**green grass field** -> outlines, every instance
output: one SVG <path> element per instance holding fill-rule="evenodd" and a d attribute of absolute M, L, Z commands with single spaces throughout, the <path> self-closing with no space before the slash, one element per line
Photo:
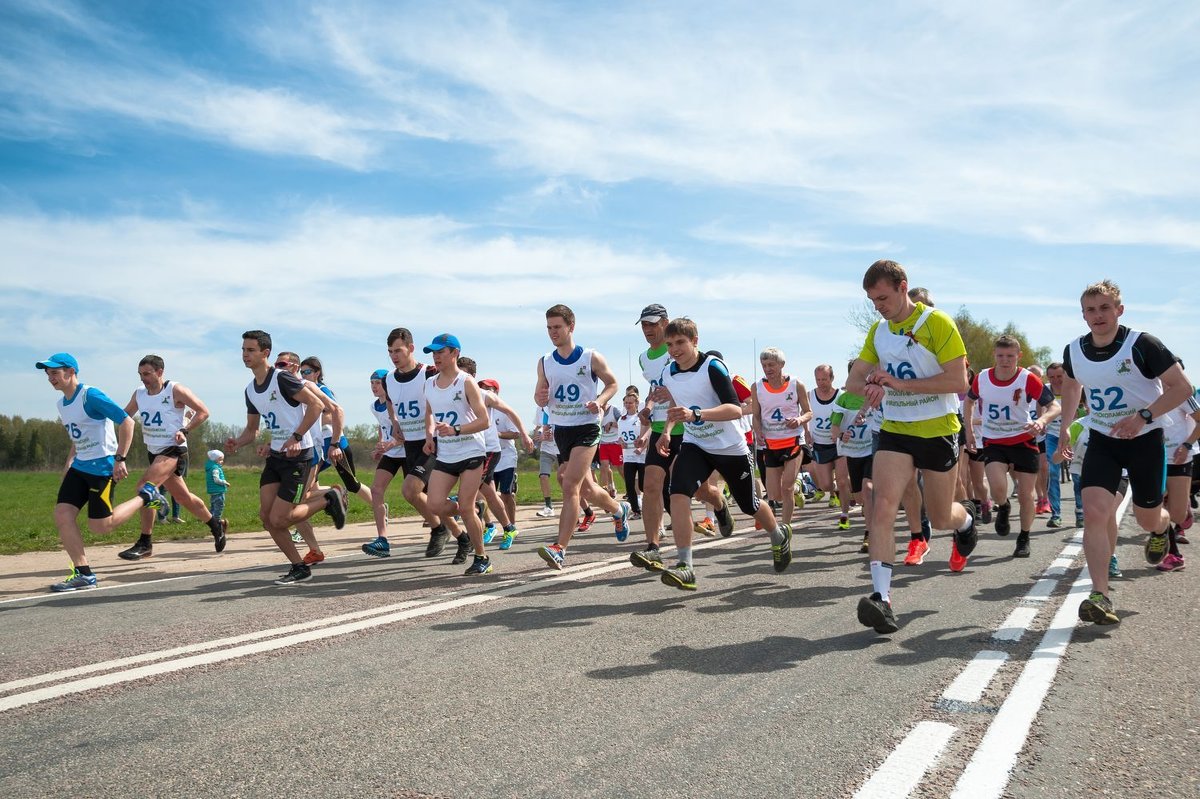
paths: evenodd
<path fill-rule="evenodd" d="M 52 551 L 60 548 L 52 514 L 61 477 L 59 472 L 0 472 L 0 555 L 37 551 Z M 258 516 L 258 489 L 259 469 L 227 468 L 226 473 L 231 485 L 227 494 L 225 514 L 231 532 L 263 529 Z M 208 528 L 183 510 L 184 524 L 157 523 L 154 532 L 156 541 L 208 537 Z M 518 479 L 518 504 L 540 504 L 542 500 L 536 465 L 523 464 Z M 85 514 L 80 515 L 85 544 L 134 542 L 139 534 L 138 522 L 134 519 L 107 536 L 96 536 L 87 531 Z M 387 495 L 392 517 L 415 515 L 414 511 L 402 497 L 400 487 L 401 482 L 398 478 L 390 485 Z M 366 522 L 373 518 L 370 508 L 358 498 L 350 497 L 347 518 L 349 522 Z M 190 489 L 208 503 L 202 470 L 187 477 Z M 114 504 L 130 498 L 137 481 L 131 478 L 118 485 Z M 327 515 L 320 514 L 313 519 L 316 524 L 332 524 Z M 322 475 L 322 483 L 340 482 L 335 474 Z M 560 497 L 559 489 L 552 480 L 552 491 L 556 503 Z M 358 475 L 369 483 L 372 473 L 359 470 Z"/>

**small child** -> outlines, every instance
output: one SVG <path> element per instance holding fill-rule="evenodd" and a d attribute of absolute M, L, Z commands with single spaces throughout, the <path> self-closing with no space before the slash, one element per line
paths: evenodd
<path fill-rule="evenodd" d="M 214 449 L 207 452 L 208 460 L 205 467 L 206 488 L 210 498 L 210 510 L 214 518 L 220 520 L 223 516 L 226 490 L 229 485 L 223 469 L 224 454 L 219 450 Z"/>

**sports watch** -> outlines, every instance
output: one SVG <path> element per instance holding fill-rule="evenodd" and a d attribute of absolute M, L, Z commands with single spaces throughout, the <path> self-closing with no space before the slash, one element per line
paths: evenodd
<path fill-rule="evenodd" d="M 1146 407 L 1137 411 L 1138 416 L 1140 416 L 1143 421 L 1148 424 L 1154 422 L 1154 416 Z"/>

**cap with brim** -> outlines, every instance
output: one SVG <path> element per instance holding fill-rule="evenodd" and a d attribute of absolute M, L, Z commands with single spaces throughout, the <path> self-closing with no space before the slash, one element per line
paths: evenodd
<path fill-rule="evenodd" d="M 478 384 L 482 387 L 491 389 L 497 392 L 501 391 L 499 381 L 489 378 L 478 381 Z"/>
<path fill-rule="evenodd" d="M 428 353 L 433 353 L 448 348 L 452 348 L 457 350 L 461 350 L 460 342 L 454 334 L 444 333 L 435 337 L 431 343 L 423 348 L 423 352 Z"/>
<path fill-rule="evenodd" d="M 78 363 L 74 356 L 68 353 L 62 352 L 55 354 L 44 360 L 36 363 L 36 368 L 45 370 L 46 369 L 71 368 L 77 372 L 79 371 Z"/>
<path fill-rule="evenodd" d="M 668 313 L 665 307 L 660 304 L 651 304 L 642 309 L 637 325 L 646 322 L 656 322 L 665 319 L 669 319 Z"/>
<path fill-rule="evenodd" d="M 383 369 L 377 369 L 371 373 L 370 380 L 383 380 L 388 374 L 387 370 Z"/>

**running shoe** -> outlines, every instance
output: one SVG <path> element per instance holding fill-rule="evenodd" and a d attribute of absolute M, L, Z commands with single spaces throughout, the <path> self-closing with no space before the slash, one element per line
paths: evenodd
<path fill-rule="evenodd" d="M 829 508 L 841 508 L 841 503 L 839 497 L 835 494 L 831 494 L 829 498 L 828 505 Z"/>
<path fill-rule="evenodd" d="M 791 562 L 792 558 L 791 548 L 792 536 L 792 529 L 791 525 L 785 524 L 780 524 L 779 529 L 782 533 L 785 539 L 779 544 L 773 544 L 771 546 L 774 570 L 777 572 L 782 572 L 787 569 Z"/>
<path fill-rule="evenodd" d="M 1120 620 L 1114 611 L 1112 603 L 1103 593 L 1093 591 L 1086 599 L 1081 602 L 1078 613 L 1081 620 L 1101 625 L 1117 624 Z"/>
<path fill-rule="evenodd" d="M 304 564 L 311 566 L 324 561 L 326 557 L 322 551 L 309 550 L 302 559 Z"/>
<path fill-rule="evenodd" d="M 1051 516 L 1047 523 L 1047 527 L 1053 529 L 1062 527 L 1062 521 L 1060 515 L 1051 515 Z"/>
<path fill-rule="evenodd" d="M 54 592 L 70 592 L 88 589 L 96 587 L 98 580 L 95 574 L 83 575 L 78 569 L 74 568 L 72 570 L 63 581 L 51 585 L 50 590 Z"/>
<path fill-rule="evenodd" d="M 985 500 L 982 504 L 981 519 L 983 524 L 990 524 L 993 522 L 992 507 L 990 500 Z"/>
<path fill-rule="evenodd" d="M 550 518 L 554 516 L 554 509 L 550 506 L 545 506 L 535 513 L 535 515 L 540 518 Z"/>
<path fill-rule="evenodd" d="M 586 532 L 594 522 L 595 518 L 595 512 L 589 507 L 579 521 L 575 532 Z"/>
<path fill-rule="evenodd" d="M 1048 498 L 1044 498 L 1037 501 L 1035 512 L 1037 516 L 1051 513 L 1051 506 Z"/>
<path fill-rule="evenodd" d="M 839 517 L 837 524 L 837 530 L 849 530 L 851 526 L 847 515 L 844 514 Z"/>
<path fill-rule="evenodd" d="M 471 548 L 471 544 L 469 536 L 464 533 L 457 538 L 457 548 L 454 556 L 451 561 L 452 565 L 457 565 L 466 562 L 469 553 Z"/>
<path fill-rule="evenodd" d="M 390 543 L 386 537 L 380 536 L 372 541 L 364 544 L 360 547 L 363 553 L 370 556 L 382 558 L 390 557 Z"/>
<path fill-rule="evenodd" d="M 973 551 L 977 543 L 978 537 L 974 522 L 973 503 L 966 501 L 961 502 L 972 521 L 967 531 L 961 532 L 955 531 L 952 536 L 952 547 L 949 564 L 951 571 L 960 572 L 966 567 L 969 556 Z"/>
<path fill-rule="evenodd" d="M 1180 530 L 1188 530 L 1192 527 L 1194 520 L 1194 514 L 1189 510 L 1183 521 L 1180 525 Z"/>
<path fill-rule="evenodd" d="M 879 634 L 889 634 L 898 631 L 898 624 L 889 601 L 883 600 L 880 593 L 876 592 L 867 597 L 860 598 L 857 610 L 858 621 L 864 626 L 869 627 Z"/>
<path fill-rule="evenodd" d="M 119 558 L 129 561 L 136 561 L 153 556 L 152 545 L 144 545 L 140 543 L 136 543 L 129 548 L 118 553 Z"/>
<path fill-rule="evenodd" d="M 816 489 L 813 493 L 812 499 L 819 502 L 824 499 L 826 495 L 823 490 Z"/>
<path fill-rule="evenodd" d="M 1084 526 L 1084 515 L 1080 512 L 1075 513 L 1075 527 L 1082 529 Z"/>
<path fill-rule="evenodd" d="M 484 575 L 492 572 L 492 565 L 489 557 L 475 554 L 472 563 L 466 570 L 464 574 L 468 576 L 475 575 Z"/>
<path fill-rule="evenodd" d="M 904 561 L 904 565 L 909 566 L 922 565 L 925 555 L 929 552 L 930 548 L 929 543 L 920 537 L 916 539 L 910 539 L 907 554 Z"/>
<path fill-rule="evenodd" d="M 333 520 L 335 528 L 339 530 L 345 526 L 346 518 L 346 490 L 341 486 L 335 486 L 325 492 L 325 497 L 327 501 L 326 511 Z"/>
<path fill-rule="evenodd" d="M 702 535 L 708 537 L 716 536 L 717 530 L 713 522 L 709 519 L 705 519 L 695 522 L 693 527 L 694 531 L 697 535 Z"/>
<path fill-rule="evenodd" d="M 1123 577 L 1123 573 L 1119 567 L 1117 556 L 1113 554 L 1110 558 L 1108 569 L 1108 576 L 1111 578 L 1119 578 Z"/>
<path fill-rule="evenodd" d="M 311 570 L 309 566 L 303 562 L 298 564 L 292 564 L 289 572 L 282 577 L 273 582 L 277 585 L 289 585 L 311 578 Z"/>
<path fill-rule="evenodd" d="M 298 530 L 292 530 L 290 534 L 291 541 L 294 543 L 304 543 L 304 539 Z"/>
<path fill-rule="evenodd" d="M 806 499 L 800 484 L 798 482 L 793 494 L 794 506 L 795 510 L 802 510 L 805 506 Z"/>
<path fill-rule="evenodd" d="M 145 506 L 156 510 L 169 506 L 169 500 L 156 486 L 151 483 L 146 483 L 137 491 L 137 496 L 144 500 Z"/>
<path fill-rule="evenodd" d="M 618 512 L 612 515 L 614 526 L 614 533 L 618 542 L 623 542 L 627 539 L 629 532 L 628 518 L 630 513 L 630 507 L 629 503 L 623 501 L 619 503 Z"/>
<path fill-rule="evenodd" d="M 859 551 L 860 554 L 865 554 L 869 552 L 869 543 L 870 539 L 869 536 L 869 532 L 865 532 Z"/>
<path fill-rule="evenodd" d="M 429 541 L 425 553 L 425 557 L 429 558 L 439 556 L 444 550 L 449 537 L 449 532 L 443 525 L 438 528 L 431 530 Z"/>
<path fill-rule="evenodd" d="M 1011 530 L 1010 520 L 1011 502 L 1007 502 L 996 507 L 995 520 L 995 532 L 1000 536 L 1006 536 L 1010 534 Z"/>
<path fill-rule="evenodd" d="M 662 571 L 664 567 L 660 551 L 658 547 L 648 547 L 645 549 L 631 553 L 630 560 L 632 564 L 650 571 Z"/>
<path fill-rule="evenodd" d="M 221 553 L 226 549 L 227 543 L 228 520 L 222 516 L 219 520 L 218 529 L 212 533 L 214 540 L 214 548 L 217 553 Z"/>
<path fill-rule="evenodd" d="M 632 511 L 629 517 L 629 521 L 636 521 L 642 519 L 642 514 L 637 511 Z"/>
<path fill-rule="evenodd" d="M 556 544 L 540 546 L 537 551 L 538 555 L 552 568 L 559 570 L 563 569 L 565 565 L 565 553 L 563 549 Z"/>
<path fill-rule="evenodd" d="M 498 547 L 499 550 L 507 550 L 511 548 L 514 541 L 517 536 L 519 531 L 515 529 L 510 531 L 506 531 Z"/>
<path fill-rule="evenodd" d="M 1167 535 L 1164 531 L 1163 533 L 1153 533 L 1148 536 L 1144 548 L 1144 552 L 1147 563 L 1151 565 L 1156 565 L 1162 561 L 1168 553 L 1169 545 L 1169 540 Z"/>
<path fill-rule="evenodd" d="M 1026 558 L 1030 556 L 1031 552 L 1029 544 L 1030 537 L 1028 532 L 1020 532 L 1017 537 L 1015 549 L 1013 555 L 1014 558 Z"/>
<path fill-rule="evenodd" d="M 661 577 L 661 581 L 666 585 L 678 588 L 687 591 L 695 591 L 697 586 L 693 567 L 689 564 L 679 563 L 674 567 L 663 571 Z"/>
<path fill-rule="evenodd" d="M 489 522 L 485 529 L 483 537 L 483 543 L 486 545 L 491 543 L 500 528 L 495 522 Z"/>
<path fill-rule="evenodd" d="M 729 506 L 729 500 L 726 500 L 722 507 L 716 510 L 714 514 L 717 523 L 718 529 L 722 537 L 728 537 L 732 535 L 734 531 L 734 521 Z"/>
<path fill-rule="evenodd" d="M 1166 557 L 1156 566 L 1156 570 L 1164 572 L 1179 571 L 1185 569 L 1185 561 L 1183 557 L 1168 553 Z"/>

